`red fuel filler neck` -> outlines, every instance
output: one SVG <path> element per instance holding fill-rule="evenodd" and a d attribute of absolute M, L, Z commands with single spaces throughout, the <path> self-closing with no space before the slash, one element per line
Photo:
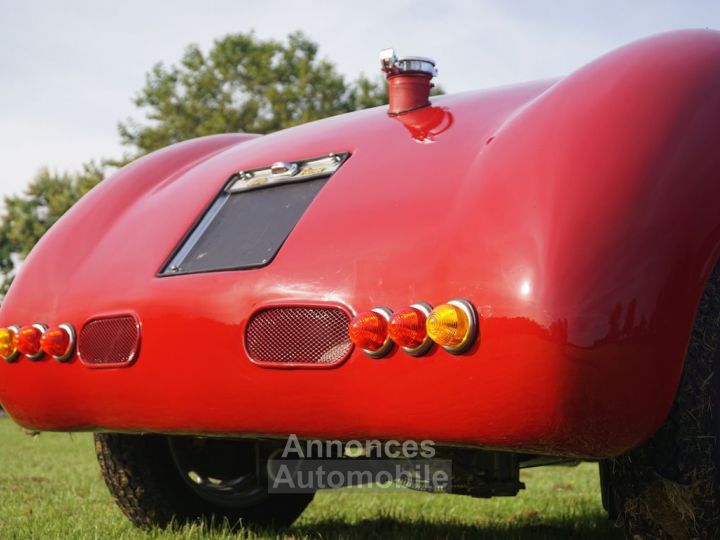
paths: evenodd
<path fill-rule="evenodd" d="M 395 116 L 430 105 L 429 97 L 430 91 L 433 86 L 431 79 L 437 75 L 437 71 L 434 60 L 425 57 L 411 56 L 397 57 L 394 50 L 390 48 L 380 52 L 381 69 L 386 75 L 388 83 L 389 101 L 389 114 Z"/>

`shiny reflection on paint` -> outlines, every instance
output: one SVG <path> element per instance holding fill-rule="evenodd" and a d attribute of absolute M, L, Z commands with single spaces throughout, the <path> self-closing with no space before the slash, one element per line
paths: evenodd
<path fill-rule="evenodd" d="M 528 298 L 532 293 L 533 288 L 531 283 L 530 280 L 525 280 L 520 284 L 519 289 L 519 293 L 522 298 Z"/>
<path fill-rule="evenodd" d="M 452 126 L 454 119 L 452 113 L 445 107 L 428 106 L 405 114 L 391 117 L 395 120 L 401 122 L 410 133 L 412 137 L 416 142 L 423 143 L 430 143 L 435 142 L 436 138 L 445 132 Z"/>

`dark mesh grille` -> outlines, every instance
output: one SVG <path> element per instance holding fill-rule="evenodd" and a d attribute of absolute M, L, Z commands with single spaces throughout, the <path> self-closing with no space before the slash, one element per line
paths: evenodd
<path fill-rule="evenodd" d="M 139 329 L 136 321 L 133 317 L 128 315 L 94 320 L 87 323 L 81 330 L 78 341 L 78 352 L 83 363 L 101 365 L 124 364 L 131 362 L 135 356 L 139 341 Z"/>
<path fill-rule="evenodd" d="M 351 350 L 351 343 L 348 336 L 349 317 L 343 310 L 336 308 L 310 307 L 278 307 L 265 309 L 256 313 L 248 324 L 246 335 L 246 346 L 251 359 L 258 362 L 326 365 L 336 364 L 344 359 Z"/>

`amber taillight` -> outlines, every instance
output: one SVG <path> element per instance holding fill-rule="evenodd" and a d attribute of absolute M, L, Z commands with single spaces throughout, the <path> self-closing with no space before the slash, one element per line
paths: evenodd
<path fill-rule="evenodd" d="M 455 299 L 435 307 L 427 318 L 426 326 L 427 332 L 430 338 L 448 352 L 455 354 L 460 354 L 467 351 L 476 340 L 478 332 L 478 318 L 474 307 L 469 301 L 462 299 Z"/>
<path fill-rule="evenodd" d="M 13 362 L 17 360 L 20 354 L 17 348 L 17 335 L 19 330 L 19 326 L 10 326 L 5 328 L 0 328 L 0 355 L 6 362 Z"/>

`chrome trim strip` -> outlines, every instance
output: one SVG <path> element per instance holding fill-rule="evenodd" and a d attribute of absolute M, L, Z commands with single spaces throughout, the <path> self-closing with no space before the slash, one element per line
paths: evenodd
<path fill-rule="evenodd" d="M 345 152 L 341 153 L 331 153 L 324 156 L 293 162 L 275 162 L 270 166 L 244 171 L 237 171 L 224 191 L 229 194 L 239 193 L 290 183 L 294 183 L 333 175 L 348 157 L 350 153 Z"/>
<path fill-rule="evenodd" d="M 222 196 L 216 199 L 189 236 L 184 242 L 182 246 L 173 257 L 166 266 L 166 271 L 170 273 L 178 273 L 181 269 L 180 264 L 184 261 L 188 254 L 213 221 L 227 201 L 229 197 L 227 194 L 223 194 Z"/>

